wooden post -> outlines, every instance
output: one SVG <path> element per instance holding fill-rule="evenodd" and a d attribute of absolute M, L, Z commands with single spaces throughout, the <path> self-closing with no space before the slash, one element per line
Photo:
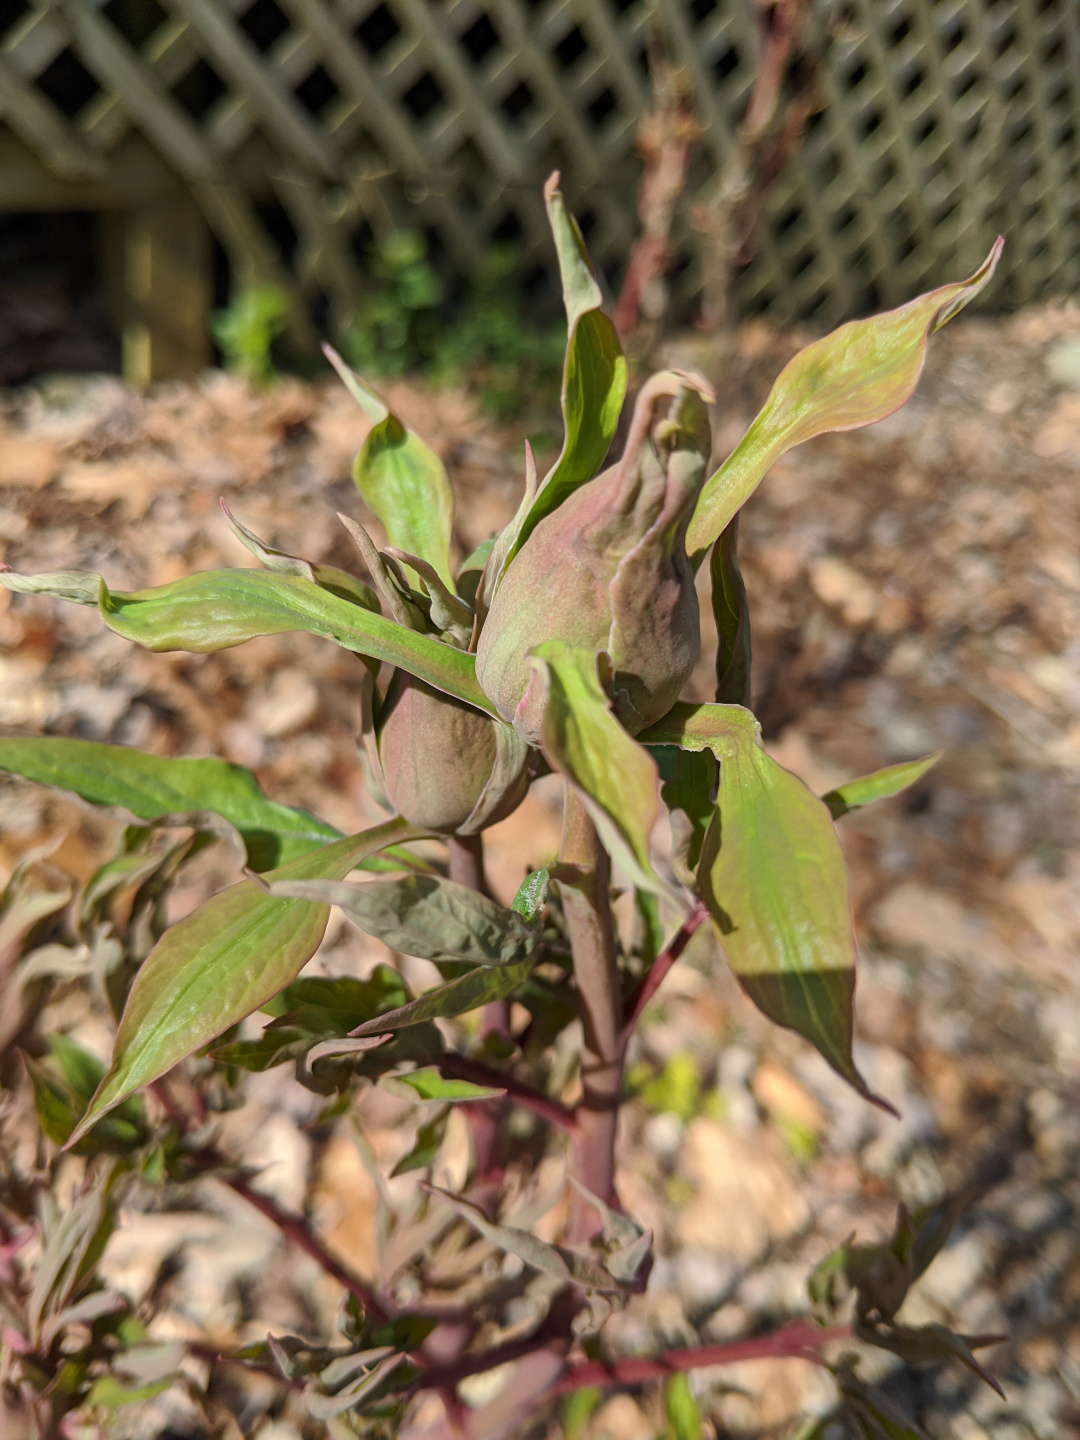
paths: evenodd
<path fill-rule="evenodd" d="M 105 266 L 122 340 L 122 367 L 125 378 L 141 390 L 158 380 L 190 377 L 209 364 L 212 356 L 209 326 L 212 294 L 210 235 L 203 217 L 192 204 L 119 212 L 105 217 Z"/>

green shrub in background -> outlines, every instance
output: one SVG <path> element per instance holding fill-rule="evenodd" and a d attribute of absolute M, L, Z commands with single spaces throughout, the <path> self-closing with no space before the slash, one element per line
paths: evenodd
<path fill-rule="evenodd" d="M 255 384 L 264 383 L 275 374 L 271 353 L 272 342 L 284 331 L 289 305 L 288 296 L 279 287 L 267 286 L 240 290 L 233 298 L 228 306 L 216 312 L 212 321 L 213 338 L 222 352 L 226 370 L 243 376 Z"/>
<path fill-rule="evenodd" d="M 386 236 L 371 251 L 367 267 L 374 282 L 373 293 L 361 303 L 345 336 L 344 349 L 352 364 L 363 373 L 385 378 L 424 368 L 438 342 L 439 322 L 437 311 L 445 299 L 444 286 L 427 259 L 427 242 L 420 233 L 406 229 Z"/>
<path fill-rule="evenodd" d="M 512 418 L 529 398 L 556 401 L 566 339 L 564 320 L 538 325 L 528 318 L 526 298 L 514 271 L 513 251 L 493 247 L 480 266 L 469 293 L 458 303 L 451 301 L 428 258 L 426 239 L 416 231 L 397 231 L 384 238 L 373 251 L 368 267 L 379 288 L 361 304 L 343 341 L 349 361 L 361 372 L 378 378 L 416 372 L 438 385 L 467 383 L 474 388 L 484 409 L 500 420 Z"/>

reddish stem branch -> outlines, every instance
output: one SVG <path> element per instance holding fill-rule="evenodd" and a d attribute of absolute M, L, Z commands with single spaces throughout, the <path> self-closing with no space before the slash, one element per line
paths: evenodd
<path fill-rule="evenodd" d="M 221 1176 L 224 1183 L 275 1224 L 287 1242 L 308 1255 L 349 1293 L 354 1296 L 373 1319 L 385 1324 L 390 1317 L 367 1284 L 327 1250 L 303 1217 L 283 1210 L 272 1198 L 254 1190 L 243 1178 Z"/>
<path fill-rule="evenodd" d="M 698 903 L 666 949 L 657 956 L 647 973 L 625 1002 L 626 1016 L 622 1032 L 622 1042 L 624 1049 L 645 1008 L 674 964 L 680 957 L 693 935 L 705 920 L 707 913 L 704 906 Z"/>
<path fill-rule="evenodd" d="M 563 1394 L 588 1386 L 632 1385 L 669 1377 L 672 1373 L 760 1358 L 799 1358 L 822 1364 L 819 1349 L 830 1341 L 852 1339 L 851 1328 L 844 1326 L 823 1329 L 807 1321 L 799 1321 L 775 1333 L 746 1340 L 670 1350 L 655 1358 L 633 1357 L 611 1362 L 585 1361 L 571 1365 L 553 1387 L 554 1394 Z"/>
<path fill-rule="evenodd" d="M 314 1259 L 322 1269 L 358 1300 L 371 1317 L 380 1322 L 387 1322 L 390 1317 L 369 1286 L 327 1250 L 303 1216 L 292 1214 L 284 1210 L 270 1197 L 255 1190 L 241 1177 L 224 1174 L 216 1177 L 272 1221 L 287 1241 Z M 190 1119 L 163 1081 L 156 1081 L 150 1087 L 169 1117 L 184 1136 L 191 1130 Z M 190 1162 L 207 1171 L 229 1166 L 230 1162 L 213 1148 L 207 1147 L 187 1157 Z"/>
<path fill-rule="evenodd" d="M 445 1078 L 462 1080 L 477 1084 L 505 1090 L 509 1098 L 548 1122 L 569 1133 L 574 1133 L 576 1126 L 574 1112 L 526 1083 L 516 1079 L 511 1075 L 460 1055 L 449 1053 L 439 1057 L 438 1068 Z"/>
<path fill-rule="evenodd" d="M 611 1362 L 583 1361 L 570 1365 L 553 1386 L 553 1393 L 558 1395 L 589 1386 L 632 1385 L 669 1377 L 672 1373 L 760 1358 L 799 1358 L 822 1364 L 818 1351 L 828 1342 L 852 1339 L 852 1331 L 846 1326 L 824 1329 L 802 1319 L 775 1333 L 744 1340 L 670 1350 L 655 1358 L 633 1357 Z M 462 1380 L 533 1353 L 558 1342 L 547 1328 L 532 1337 L 513 1341 L 479 1354 L 467 1355 L 449 1365 L 431 1368 L 414 1382 L 412 1392 L 456 1386 Z"/>

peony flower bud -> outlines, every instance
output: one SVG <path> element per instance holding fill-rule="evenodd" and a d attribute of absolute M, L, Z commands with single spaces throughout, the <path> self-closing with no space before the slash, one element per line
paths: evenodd
<path fill-rule="evenodd" d="M 393 675 L 374 727 L 375 746 L 385 794 L 399 813 L 411 822 L 440 833 L 474 834 L 510 814 L 524 797 L 528 787 L 529 748 L 512 728 L 442 693 L 399 669 Z"/>
<path fill-rule="evenodd" d="M 615 714 L 632 735 L 662 717 L 676 700 L 696 663 L 699 647 L 699 614 L 693 574 L 685 549 L 686 529 L 705 478 L 710 449 L 710 433 L 705 401 L 713 398 L 707 384 L 697 376 L 668 372 L 653 376 L 639 394 L 623 459 L 575 491 L 538 524 L 507 569 L 490 605 L 477 648 L 477 678 L 497 709 L 531 745 L 540 743 L 543 699 L 527 660 L 531 648 L 550 639 L 608 654 Z M 672 400 L 668 416 L 658 419 L 656 407 L 665 397 Z"/>

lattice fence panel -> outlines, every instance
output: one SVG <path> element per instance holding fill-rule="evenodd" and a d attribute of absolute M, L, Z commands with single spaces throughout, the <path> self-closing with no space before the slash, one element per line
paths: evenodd
<path fill-rule="evenodd" d="M 299 331 L 311 335 L 307 300 L 328 300 L 332 326 L 344 323 L 366 285 L 358 236 L 420 222 L 436 239 L 447 267 L 467 275 L 495 239 L 514 242 L 524 268 L 551 265 L 539 187 L 555 166 L 608 281 L 615 282 L 636 231 L 634 135 L 649 94 L 644 48 L 652 26 L 692 79 L 704 137 L 693 175 L 698 185 L 728 156 L 753 78 L 752 0 L 270 0 L 0 0 L 0 115 L 54 174 L 74 183 L 106 174 L 132 132 L 139 132 L 187 186 L 244 281 L 272 277 L 293 288 Z M 812 0 L 806 47 L 822 107 L 770 191 L 736 290 L 739 309 L 830 323 L 974 267 L 999 229 L 1009 237 L 1002 300 L 1015 302 L 1080 283 L 1080 6 L 1065 0 Z M 287 268 L 265 222 L 268 199 L 283 208 L 297 240 Z M 693 291 L 696 273 L 687 231 L 682 292 Z"/>

